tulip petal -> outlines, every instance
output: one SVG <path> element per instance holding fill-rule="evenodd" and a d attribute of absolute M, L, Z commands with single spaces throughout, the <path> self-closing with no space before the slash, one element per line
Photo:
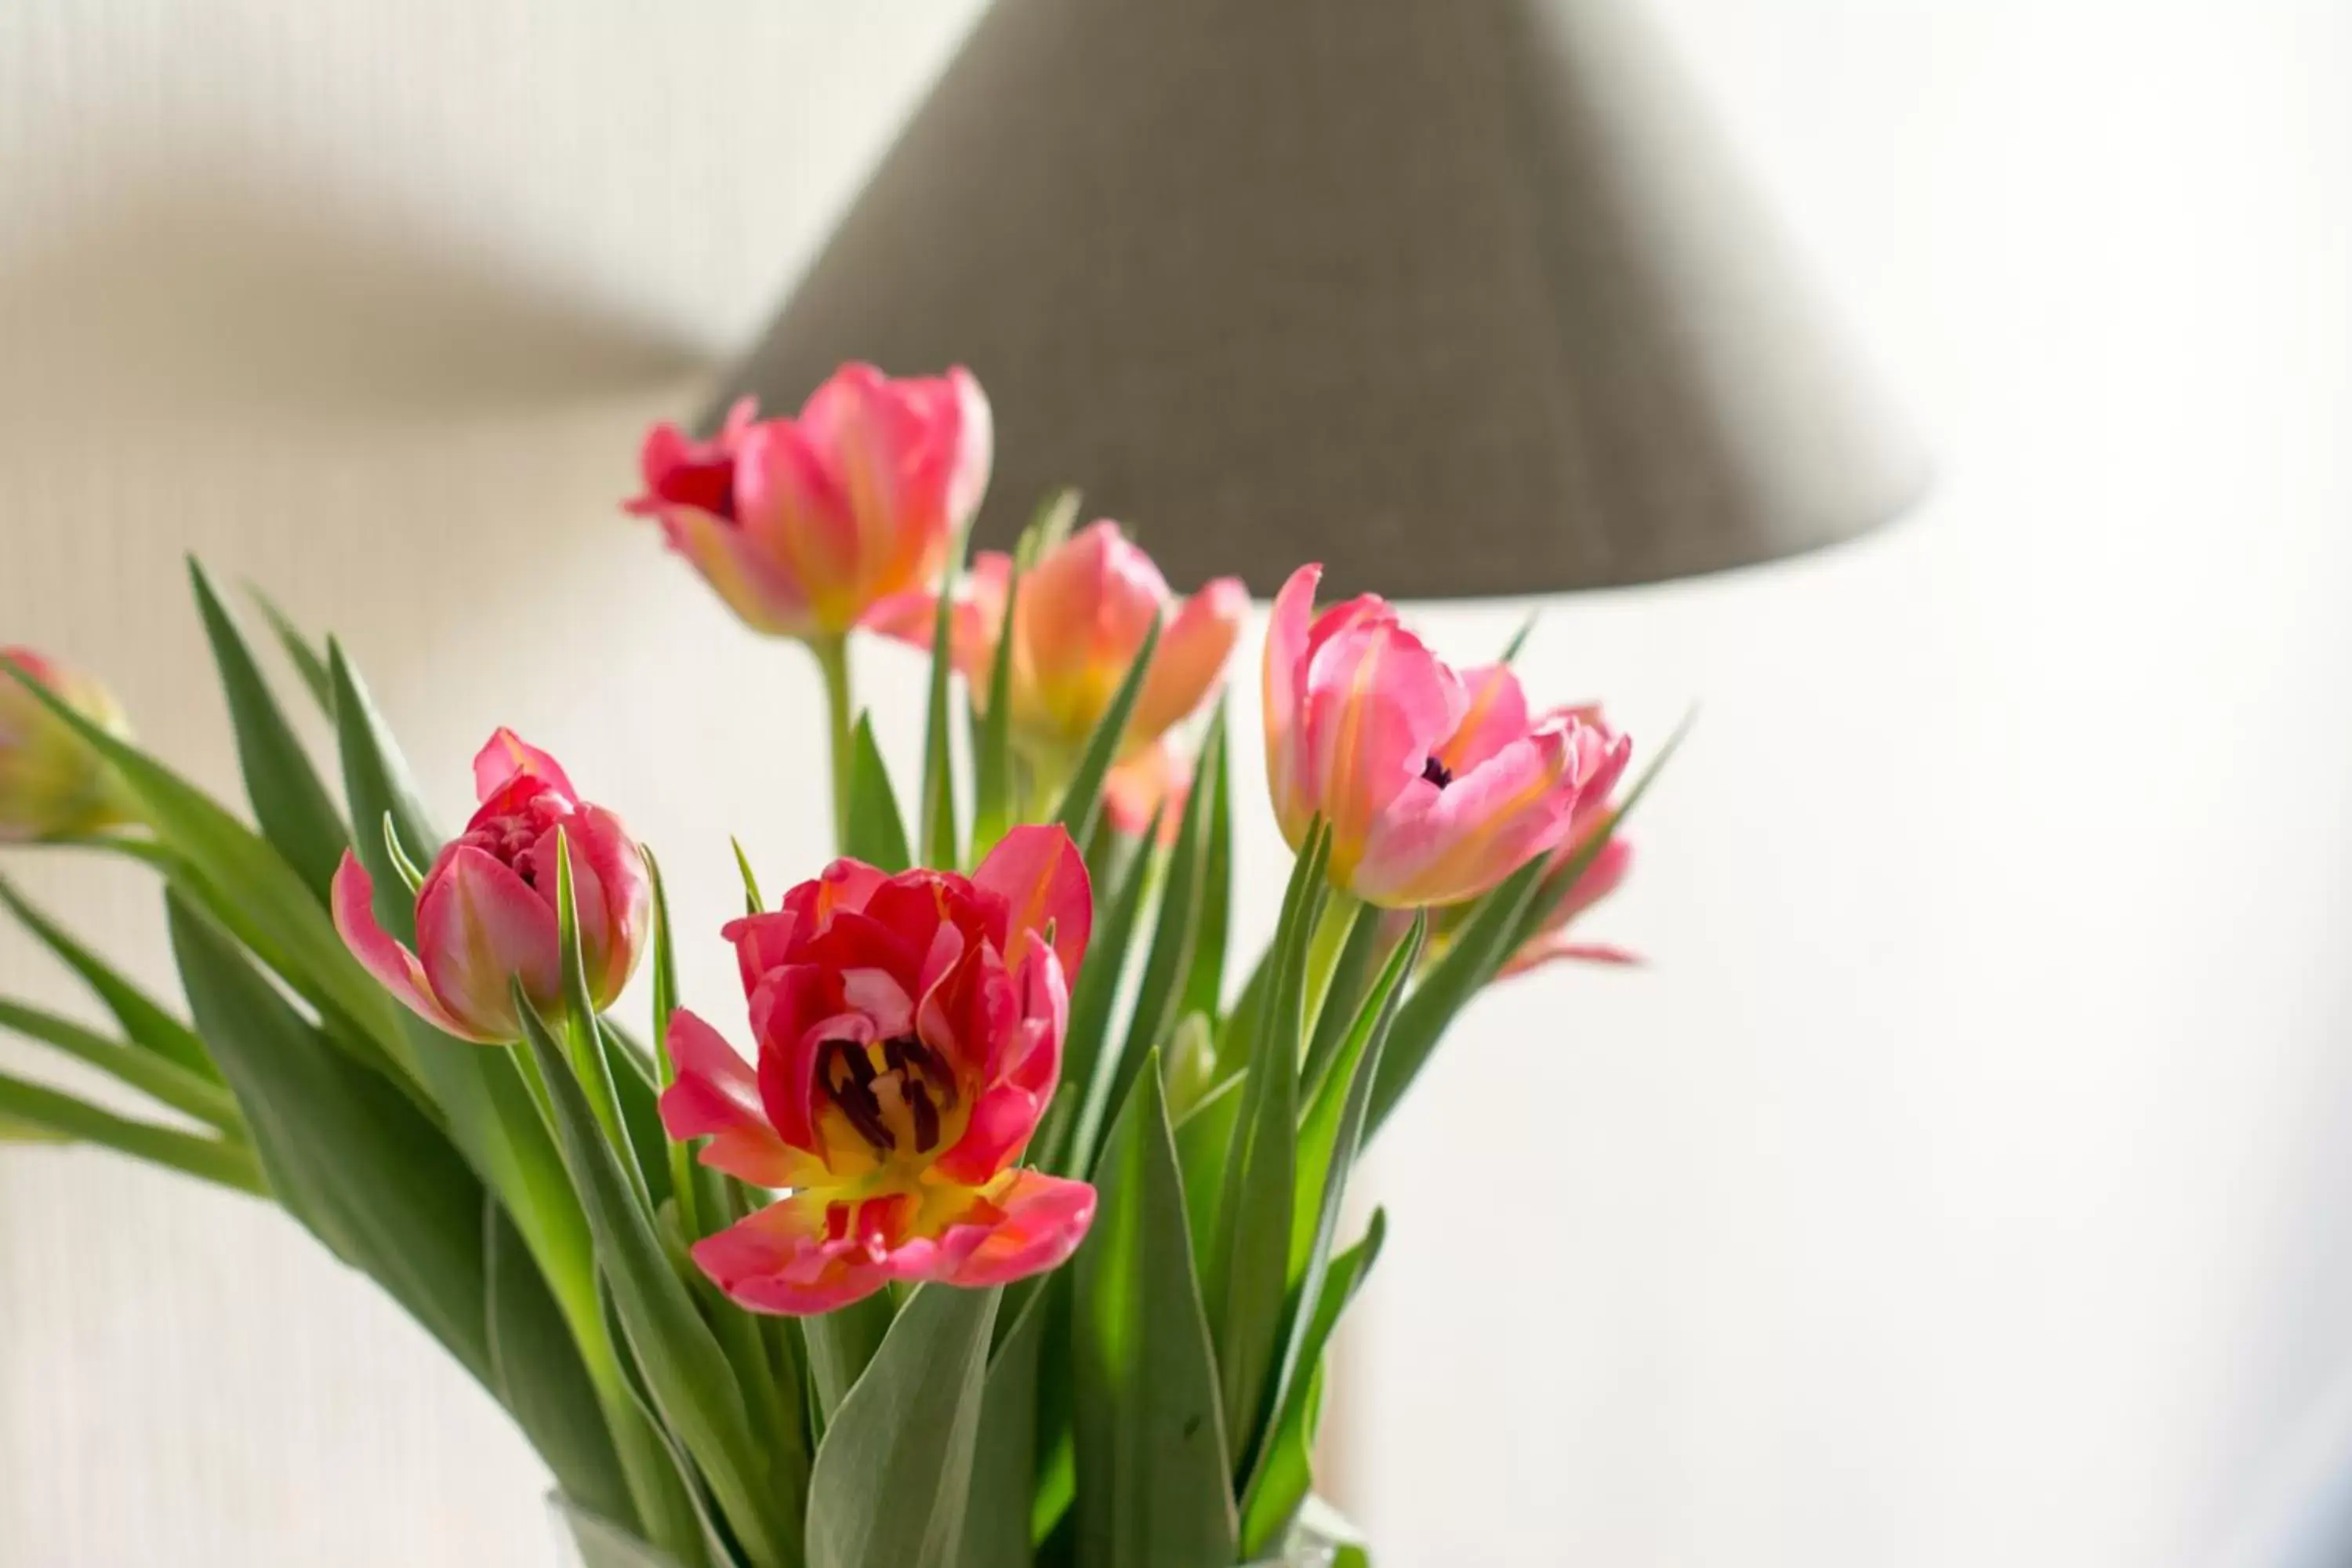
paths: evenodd
<path fill-rule="evenodd" d="M 650 938 L 652 910 L 650 879 L 642 853 L 618 816 L 600 805 L 584 805 L 566 825 L 582 887 L 593 883 L 601 908 L 599 935 L 588 951 L 603 955 L 603 963 L 590 973 L 593 998 L 600 1009 L 610 1006 L 625 986 Z M 587 904 L 578 906 L 585 942 L 588 918 Z"/>
<path fill-rule="evenodd" d="M 1010 1173 L 1003 1184 L 984 1197 L 977 1194 L 970 1208 L 940 1228 L 936 1242 L 918 1238 L 900 1245 L 887 1265 L 896 1279 L 935 1280 L 970 1289 L 1000 1285 L 1056 1268 L 1074 1254 L 1091 1225 L 1097 1205 L 1097 1193 L 1089 1184 L 1026 1170 Z"/>
<path fill-rule="evenodd" d="M 1160 819 L 1160 841 L 1172 843 L 1181 827 L 1181 819 L 1191 785 L 1189 772 L 1166 742 L 1160 739 L 1125 759 L 1106 773 L 1103 802 L 1114 829 L 1131 837 L 1147 832 L 1156 814 Z"/>
<path fill-rule="evenodd" d="M 472 764 L 478 802 L 488 802 L 513 779 L 526 775 L 536 779 L 574 801 L 578 795 L 562 766 L 548 753 L 523 742 L 510 728 L 499 727 L 477 754 Z"/>
<path fill-rule="evenodd" d="M 1360 898 L 1386 908 L 1459 903 L 1489 889 L 1531 858 L 1553 848 L 1566 837 L 1577 794 L 1568 736 L 1555 728 L 1515 741 L 1487 762 L 1444 789 L 1417 779 L 1398 808 L 1379 817 L 1347 884 Z"/>
<path fill-rule="evenodd" d="M 1247 590 L 1237 577 L 1214 579 L 1185 601 L 1166 626 L 1131 719 L 1128 734 L 1133 742 L 1156 738 L 1201 706 L 1216 688 L 1249 612 Z"/>
<path fill-rule="evenodd" d="M 432 992 L 429 979 L 417 956 L 380 927 L 373 908 L 373 880 L 353 852 L 347 849 L 332 883 L 331 900 L 333 920 L 340 937 L 362 965 L 402 1004 L 441 1031 L 478 1043 L 497 1043 L 494 1037 L 478 1036 L 443 1006 Z"/>
<path fill-rule="evenodd" d="M 760 552 L 738 526 L 693 508 L 669 508 L 658 514 L 667 544 L 688 559 L 737 616 L 757 631 L 777 636 L 802 637 L 815 627 L 808 592 L 778 563 Z"/>
<path fill-rule="evenodd" d="M 1091 930 L 1092 902 L 1090 884 L 1083 858 L 1066 829 L 1058 825 L 1016 826 L 1005 835 L 972 873 L 971 882 L 1003 898 L 1010 908 L 1007 965 L 1017 970 L 1024 960 L 1024 934 L 1054 929 L 1053 946 L 1066 974 L 1078 973 Z"/>
<path fill-rule="evenodd" d="M 1412 635 L 1391 621 L 1369 619 L 1349 626 L 1318 645 L 1309 659 L 1303 729 L 1304 777 L 1331 826 L 1333 878 L 1348 886 L 1381 820 L 1408 790 L 1429 790 L 1423 773 L 1435 748 L 1458 727 L 1466 701 L 1457 678 Z"/>
<path fill-rule="evenodd" d="M 687 1010 L 674 1013 L 667 1041 L 676 1076 L 657 1102 L 664 1128 L 674 1141 L 708 1136 L 711 1141 L 700 1156 L 703 1163 L 755 1184 L 773 1188 L 801 1187 L 824 1175 L 823 1163 L 784 1142 L 766 1119 L 754 1071 L 709 1024 Z"/>
<path fill-rule="evenodd" d="M 557 916 L 547 901 L 509 868 L 480 847 L 461 842 L 446 850 L 427 879 L 417 906 L 418 957 L 434 992 L 453 1015 L 467 1022 L 472 1037 L 510 1039 L 520 1034 L 509 990 L 513 979 L 520 978 L 530 999 L 543 1009 L 554 1005 L 561 994 Z"/>
<path fill-rule="evenodd" d="M 1467 698 L 1467 709 L 1454 732 L 1432 753 L 1456 776 L 1469 773 L 1498 752 L 1506 744 L 1527 734 L 1530 729 L 1528 709 L 1521 684 L 1508 666 L 1499 664 L 1460 671 L 1460 679 Z"/>
<path fill-rule="evenodd" d="M 832 1200 L 826 1190 L 817 1189 L 786 1197 L 691 1247 L 693 1260 L 732 1300 L 753 1310 L 783 1315 L 811 1315 L 838 1309 L 868 1296 L 887 1283 L 890 1275 L 873 1257 L 868 1237 L 852 1234 L 850 1205 Z"/>
<path fill-rule="evenodd" d="M 1284 584 L 1273 605 L 1266 633 L 1262 667 L 1262 705 L 1268 785 L 1278 821 L 1287 841 L 1295 847 L 1300 843 L 1317 806 L 1306 789 L 1299 752 L 1306 663 L 1315 593 L 1323 570 L 1318 563 L 1300 566 Z"/>

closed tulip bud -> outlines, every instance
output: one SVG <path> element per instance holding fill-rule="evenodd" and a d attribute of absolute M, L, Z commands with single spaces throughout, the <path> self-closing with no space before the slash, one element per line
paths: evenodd
<path fill-rule="evenodd" d="M 612 812 L 581 801 L 558 763 L 502 728 L 474 763 L 479 806 L 462 835 L 440 850 L 415 895 L 416 950 L 412 952 L 382 929 L 373 910 L 373 881 L 355 856 L 347 852 L 332 886 L 333 919 L 348 947 L 387 989 L 421 1017 L 448 1034 L 480 1043 L 510 1043 L 523 1033 L 511 994 L 517 979 L 535 1007 L 551 1016 L 561 1008 L 562 971 L 557 902 L 558 837 L 568 851 L 581 952 L 591 999 L 599 1012 L 612 1004 L 630 978 L 650 931 L 650 882 L 639 848 Z"/>
<path fill-rule="evenodd" d="M 91 832 L 134 819 L 133 806 L 114 771 L 95 748 L 16 679 L 0 669 L 0 841 L 20 841 Z M 0 649 L 0 660 L 100 727 L 128 739 L 127 720 L 110 693 L 97 680 L 21 647 Z"/>

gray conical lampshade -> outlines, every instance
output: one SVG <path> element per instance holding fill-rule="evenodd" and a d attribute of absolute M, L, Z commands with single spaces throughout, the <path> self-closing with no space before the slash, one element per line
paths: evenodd
<path fill-rule="evenodd" d="M 995 406 L 998 458 L 981 538 L 1002 544 L 1048 489 L 1079 485 L 1089 513 L 1125 521 L 1180 586 L 1237 572 L 1262 595 L 1303 559 L 1328 563 L 1328 587 L 1418 597 L 1528 594 L 1678 577 L 1795 553 L 1854 535 L 1898 513 L 1923 487 L 1923 458 L 1782 261 L 1776 234 L 1728 168 L 1713 128 L 1636 19 L 1612 0 L 997 0 L 893 148 L 729 389 L 789 411 L 842 360 L 868 359 L 898 374 L 968 364 Z"/>

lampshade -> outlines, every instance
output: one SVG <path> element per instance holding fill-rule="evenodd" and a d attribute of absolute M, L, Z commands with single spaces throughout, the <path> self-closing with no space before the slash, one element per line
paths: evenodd
<path fill-rule="evenodd" d="M 980 537 L 1003 544 L 1049 489 L 1078 485 L 1088 512 L 1125 521 L 1180 586 L 1236 572 L 1263 595 L 1302 559 L 1327 562 L 1328 589 L 1419 597 L 1521 595 L 1679 577 L 1796 553 L 1859 533 L 1900 511 L 1923 488 L 1923 458 L 1785 263 L 1776 231 L 1743 190 L 1716 132 L 1636 17 L 1611 0 L 997 0 L 896 142 L 711 414 L 744 392 L 790 411 L 842 360 L 868 359 L 898 374 L 965 363 L 991 394 L 997 463 Z"/>

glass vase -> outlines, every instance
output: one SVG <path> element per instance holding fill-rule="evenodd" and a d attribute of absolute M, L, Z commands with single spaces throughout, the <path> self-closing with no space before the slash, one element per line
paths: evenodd
<path fill-rule="evenodd" d="M 550 1494 L 550 1507 L 554 1517 L 561 1568 L 677 1568 L 670 1558 L 620 1528 L 569 1505 L 559 1494 Z M 1282 1555 L 1249 1564 L 1245 1568 L 1333 1568 L 1336 1550 L 1330 1545 L 1301 1531 Z"/>

